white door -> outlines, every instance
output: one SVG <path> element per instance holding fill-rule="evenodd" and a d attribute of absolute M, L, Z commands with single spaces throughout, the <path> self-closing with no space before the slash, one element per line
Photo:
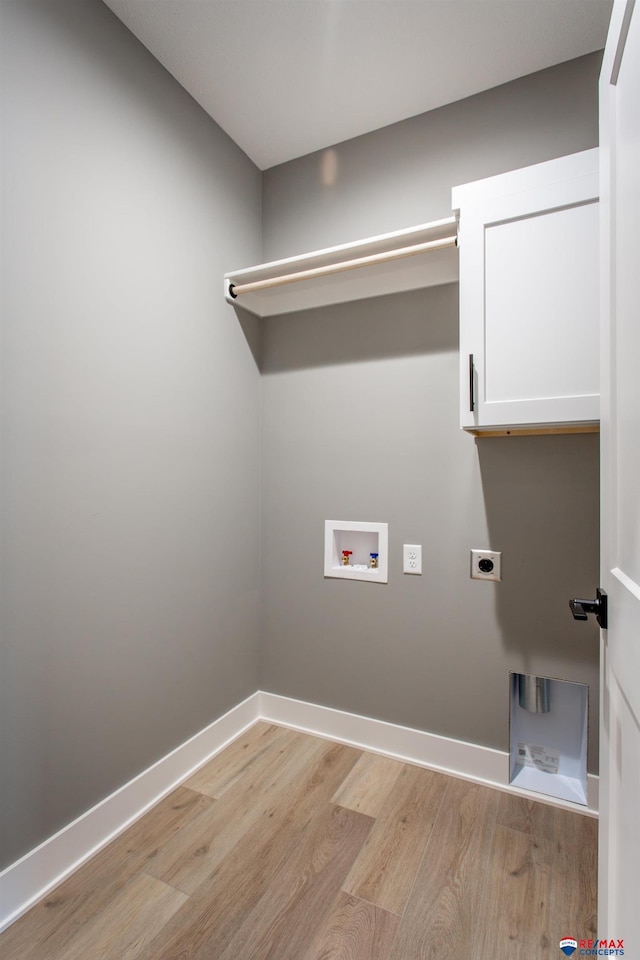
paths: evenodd
<path fill-rule="evenodd" d="M 602 585 L 609 595 L 609 630 L 602 633 L 601 798 L 599 910 L 598 937 L 624 940 L 625 957 L 640 958 L 640 901 L 638 893 L 638 873 L 640 866 L 640 244 L 638 239 L 640 228 L 640 5 L 630 0 L 616 0 L 600 80 L 601 125 L 602 297 Z"/>

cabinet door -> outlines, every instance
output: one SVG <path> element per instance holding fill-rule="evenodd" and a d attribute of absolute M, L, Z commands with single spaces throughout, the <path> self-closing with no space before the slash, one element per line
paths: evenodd
<path fill-rule="evenodd" d="M 599 417 L 598 352 L 598 255 L 597 151 L 590 151 L 458 188 L 454 192 L 460 199 L 461 425 L 467 429 L 528 428 L 596 423 Z"/>

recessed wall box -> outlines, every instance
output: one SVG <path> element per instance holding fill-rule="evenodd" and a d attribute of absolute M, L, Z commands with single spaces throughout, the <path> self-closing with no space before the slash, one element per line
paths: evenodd
<path fill-rule="evenodd" d="M 587 766 L 588 684 L 512 673 L 510 677 L 510 784 L 539 793 L 580 804 L 587 805 Z"/>
<path fill-rule="evenodd" d="M 376 522 L 325 520 L 324 577 L 367 581 L 377 583 L 388 583 L 388 524 Z M 371 562 L 372 554 L 376 556 L 376 565 Z M 344 563 L 345 555 L 348 560 L 348 564 Z"/>

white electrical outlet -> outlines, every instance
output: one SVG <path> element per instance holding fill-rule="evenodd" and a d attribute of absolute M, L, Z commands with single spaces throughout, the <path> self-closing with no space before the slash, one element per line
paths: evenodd
<path fill-rule="evenodd" d="M 422 546 L 413 544 L 403 544 L 403 573 L 408 574 L 413 574 L 422 575 Z"/>
<path fill-rule="evenodd" d="M 471 556 L 470 576 L 474 579 L 494 581 L 501 581 L 501 565 L 502 553 L 488 550 L 471 549 Z"/>

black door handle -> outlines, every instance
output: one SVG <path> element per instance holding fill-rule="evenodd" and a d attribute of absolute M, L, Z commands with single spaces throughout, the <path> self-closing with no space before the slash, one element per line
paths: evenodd
<path fill-rule="evenodd" d="M 602 629 L 607 629 L 608 600 L 606 592 L 597 587 L 595 600 L 586 600 L 575 598 L 569 601 L 570 608 L 574 619 L 586 621 L 589 614 L 595 614 L 597 621 Z"/>

